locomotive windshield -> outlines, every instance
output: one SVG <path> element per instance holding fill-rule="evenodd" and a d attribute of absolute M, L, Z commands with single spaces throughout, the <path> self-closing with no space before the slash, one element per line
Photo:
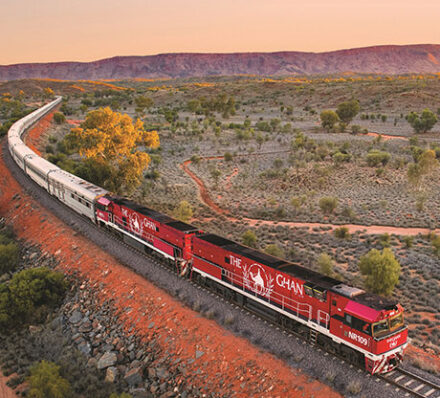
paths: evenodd
<path fill-rule="evenodd" d="M 390 330 L 394 330 L 403 325 L 403 317 L 402 313 L 399 314 L 389 320 L 390 322 Z"/>
<path fill-rule="evenodd" d="M 384 320 L 373 324 L 373 333 L 374 337 L 378 337 L 386 335 L 387 333 L 396 329 L 403 325 L 403 317 L 402 312 L 394 317 L 389 319 Z"/>

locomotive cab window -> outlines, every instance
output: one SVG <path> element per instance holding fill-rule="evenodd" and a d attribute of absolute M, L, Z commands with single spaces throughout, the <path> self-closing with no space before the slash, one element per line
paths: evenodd
<path fill-rule="evenodd" d="M 304 284 L 304 290 L 306 294 L 307 295 L 311 297 L 314 297 L 313 290 L 313 284 L 309 283 L 305 283 L 307 284 Z"/>
<path fill-rule="evenodd" d="M 314 286 L 313 291 L 314 297 L 321 301 L 326 301 L 326 290 L 323 289 L 319 287 Z"/>
<path fill-rule="evenodd" d="M 373 324 L 373 335 L 376 337 L 380 336 L 385 334 L 389 331 L 388 320 L 384 320 Z"/>

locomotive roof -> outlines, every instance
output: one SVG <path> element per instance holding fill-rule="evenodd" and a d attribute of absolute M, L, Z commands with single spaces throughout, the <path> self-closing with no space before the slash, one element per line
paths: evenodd
<path fill-rule="evenodd" d="M 110 200 L 119 205 L 121 205 L 131 209 L 150 218 L 163 224 L 169 225 L 171 227 L 182 232 L 196 231 L 199 229 L 191 225 L 175 219 L 164 214 L 144 206 L 138 204 L 128 199 L 120 197 L 108 197 Z"/>
<path fill-rule="evenodd" d="M 300 265 L 285 261 L 276 257 L 269 255 L 214 234 L 204 234 L 198 237 L 198 238 L 250 259 L 285 273 L 301 279 L 307 282 L 320 287 L 324 289 L 333 291 L 354 301 L 379 311 L 382 310 L 391 310 L 396 308 L 397 301 L 366 292 L 362 290 L 344 284 L 339 280 L 324 275 L 315 271 L 306 268 Z"/>
<path fill-rule="evenodd" d="M 362 294 L 353 298 L 352 300 L 358 303 L 362 304 L 378 311 L 385 310 L 393 310 L 397 308 L 398 301 L 373 294 L 366 292 Z"/>
<path fill-rule="evenodd" d="M 252 248 L 247 247 L 235 242 L 214 234 L 205 234 L 198 237 L 201 239 L 221 247 L 224 249 L 243 256 L 273 268 L 317 285 L 323 288 L 328 289 L 342 282 L 298 265 L 291 263 L 271 255 L 264 253 Z"/>

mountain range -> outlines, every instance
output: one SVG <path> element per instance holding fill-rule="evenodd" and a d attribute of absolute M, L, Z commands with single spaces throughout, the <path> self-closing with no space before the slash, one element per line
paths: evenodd
<path fill-rule="evenodd" d="M 90 79 L 166 78 L 247 74 L 264 76 L 269 75 L 296 75 L 337 74 L 346 72 L 361 73 L 390 74 L 423 73 L 440 73 L 440 45 L 430 44 L 396 46 L 392 45 L 368 47 L 317 53 L 307 52 L 237 53 L 174 53 L 143 56 L 120 56 L 89 62 L 71 62 L 31 63 L 8 65 L 0 65 L 0 81 L 30 78 L 47 78 L 71 80 Z"/>

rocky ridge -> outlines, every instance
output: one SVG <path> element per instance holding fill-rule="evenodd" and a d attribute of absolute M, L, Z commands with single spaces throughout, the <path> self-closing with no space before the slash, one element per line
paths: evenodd
<path fill-rule="evenodd" d="M 291 75 L 336 74 L 347 72 L 360 73 L 394 74 L 417 73 L 440 73 L 440 45 L 428 44 L 398 46 L 392 45 L 360 48 L 318 53 L 304 52 L 244 53 L 180 53 L 145 56 L 121 56 L 89 62 L 30 63 L 0 66 L 0 80 L 11 80 L 33 78 L 48 78 L 74 80 L 85 79 L 167 78 L 250 74 L 254 75 Z"/>

